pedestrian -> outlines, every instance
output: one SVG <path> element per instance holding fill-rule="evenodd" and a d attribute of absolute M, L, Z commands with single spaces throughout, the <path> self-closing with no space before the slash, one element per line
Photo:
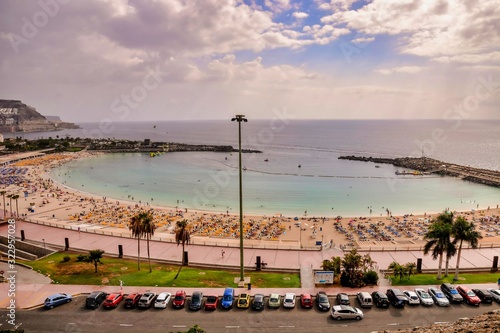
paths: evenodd
<path fill-rule="evenodd" d="M 223 250 L 221 250 L 221 255 L 223 259 L 224 257 L 225 251 Z"/>

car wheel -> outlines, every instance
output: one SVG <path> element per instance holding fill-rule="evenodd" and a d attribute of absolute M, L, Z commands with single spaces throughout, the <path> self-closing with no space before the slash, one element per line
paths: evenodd
<path fill-rule="evenodd" d="M 71 302 L 71 299 L 69 299 L 65 302 L 67 303 Z"/>
<path fill-rule="evenodd" d="M 334 318 L 339 321 L 343 319 L 339 316 L 339 317 Z"/>
<path fill-rule="evenodd" d="M 356 319 L 357 320 L 361 320 L 361 317 L 360 316 L 356 316 L 355 320 Z"/>
<path fill-rule="evenodd" d="M 50 305 L 49 308 L 49 309 L 53 309 L 54 307 L 54 305 Z"/>

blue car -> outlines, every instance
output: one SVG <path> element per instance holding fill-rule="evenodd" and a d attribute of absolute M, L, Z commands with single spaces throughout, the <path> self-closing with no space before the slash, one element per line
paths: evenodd
<path fill-rule="evenodd" d="M 44 301 L 44 307 L 50 309 L 51 309 L 62 304 L 68 303 L 72 301 L 72 296 L 68 294 L 62 293 L 58 293 L 50 296 Z"/>
<path fill-rule="evenodd" d="M 224 292 L 223 297 L 221 303 L 222 308 L 227 309 L 228 309 L 232 308 L 234 300 L 234 289 L 232 288 L 226 288 Z"/>

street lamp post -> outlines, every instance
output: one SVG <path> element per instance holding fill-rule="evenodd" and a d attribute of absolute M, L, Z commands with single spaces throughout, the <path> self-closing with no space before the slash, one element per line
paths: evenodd
<path fill-rule="evenodd" d="M 45 239 L 42 239 L 43 243 L 44 250 L 46 248 L 45 243 Z"/>
<path fill-rule="evenodd" d="M 240 215 L 240 281 L 243 282 L 244 280 L 244 266 L 243 243 L 243 215 L 242 192 L 242 160 L 241 137 L 241 122 L 248 122 L 244 115 L 236 115 L 236 117 L 231 119 L 231 121 L 238 121 L 239 149 L 239 193 Z"/>

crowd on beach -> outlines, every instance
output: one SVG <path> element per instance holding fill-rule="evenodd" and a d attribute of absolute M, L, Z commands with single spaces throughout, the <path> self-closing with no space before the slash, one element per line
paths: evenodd
<path fill-rule="evenodd" d="M 48 212 L 42 215 L 73 223 L 100 226 L 104 228 L 115 228 L 128 229 L 128 224 L 132 217 L 144 210 L 152 210 L 155 222 L 159 231 L 173 234 L 177 220 L 188 220 L 193 236 L 232 238 L 239 238 L 239 217 L 235 214 L 206 212 L 175 208 L 153 207 L 147 204 L 130 201 L 118 201 L 104 197 L 91 196 L 57 183 L 48 177 L 48 171 L 76 158 L 89 157 L 100 154 L 92 152 L 52 154 L 16 162 L 8 166 L 9 172 L 0 173 L 0 183 L 7 182 L 4 187 L 8 193 L 20 195 L 20 216 L 35 215 L 25 213 Z M 298 237 L 299 231 L 294 227 L 299 227 L 301 240 L 303 230 L 312 238 L 321 233 L 322 238 L 351 246 L 368 242 L 379 243 L 405 241 L 422 241 L 429 225 L 433 220 L 433 216 L 427 214 L 416 216 L 409 214 L 394 218 L 391 211 L 387 209 L 387 217 L 331 218 L 318 218 L 303 216 L 294 226 L 291 219 L 283 216 L 245 216 L 244 221 L 244 239 L 276 241 Z M 476 222 L 484 237 L 497 237 L 500 241 L 500 215 L 497 205 L 497 209 L 455 213 Z M 16 168 L 23 168 L 22 172 L 16 173 Z"/>

